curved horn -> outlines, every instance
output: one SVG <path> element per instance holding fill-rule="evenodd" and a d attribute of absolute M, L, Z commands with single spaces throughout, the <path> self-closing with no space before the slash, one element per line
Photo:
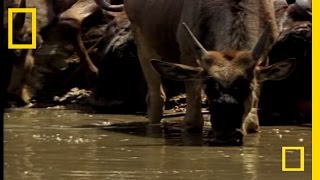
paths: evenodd
<path fill-rule="evenodd" d="M 252 57 L 253 59 L 258 61 L 263 54 L 264 54 L 268 47 L 266 46 L 269 44 L 268 42 L 270 38 L 269 37 L 270 32 L 271 34 L 272 29 L 271 22 L 269 21 L 266 26 L 258 41 L 252 51 Z"/>
<path fill-rule="evenodd" d="M 195 46 L 195 49 L 198 56 L 198 58 L 200 58 L 206 55 L 207 53 L 207 51 L 197 39 L 190 29 L 184 21 L 182 24 L 184 28 L 190 37 L 192 39 Z"/>
<path fill-rule="evenodd" d="M 105 0 L 94 0 L 96 4 L 102 8 L 103 9 L 109 11 L 115 12 L 119 12 L 123 11 L 124 7 L 124 5 L 123 4 L 119 5 L 112 5 L 108 2 Z"/>
<path fill-rule="evenodd" d="M 24 26 L 26 13 L 17 13 L 13 21 L 13 26 L 16 31 L 20 31 L 23 27 Z M 21 0 L 19 8 L 26 8 L 26 0 Z"/>
<path fill-rule="evenodd" d="M 59 23 L 63 24 L 65 23 L 77 28 L 80 29 L 80 27 L 84 19 L 85 19 L 91 15 L 99 9 L 98 5 L 94 3 L 92 2 L 94 1 L 80 1 L 82 0 L 78 1 L 74 4 L 68 9 L 62 13 L 58 16 L 59 20 Z"/>

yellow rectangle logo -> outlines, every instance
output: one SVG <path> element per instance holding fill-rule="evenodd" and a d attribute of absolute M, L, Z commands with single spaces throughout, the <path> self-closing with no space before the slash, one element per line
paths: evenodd
<path fill-rule="evenodd" d="M 8 8 L 8 49 L 36 49 L 36 27 L 36 8 Z M 31 13 L 31 17 L 32 24 L 31 22 L 32 39 L 32 43 L 30 44 L 13 44 L 13 13 Z"/>
<path fill-rule="evenodd" d="M 304 171 L 304 147 L 282 147 L 282 171 Z M 286 153 L 289 149 L 290 150 L 300 151 L 300 167 L 294 168 L 290 168 L 286 167 Z"/>

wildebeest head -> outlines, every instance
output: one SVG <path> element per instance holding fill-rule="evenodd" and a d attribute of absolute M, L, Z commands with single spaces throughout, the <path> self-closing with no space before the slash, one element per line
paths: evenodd
<path fill-rule="evenodd" d="M 258 66 L 259 59 L 265 55 L 268 48 L 268 34 L 271 30 L 271 25 L 268 24 L 255 46 L 251 51 L 247 50 L 243 50 L 207 51 L 196 38 L 186 24 L 183 25 L 189 37 L 191 46 L 195 51 L 197 56 L 199 67 L 194 67 L 181 64 L 176 64 L 155 60 L 151 61 L 155 69 L 163 76 L 175 80 L 190 80 L 201 79 L 203 83 L 205 92 L 208 98 L 212 126 L 218 134 L 224 137 L 238 129 L 246 133 L 249 129 L 251 116 L 253 109 L 251 108 L 257 99 L 258 83 L 267 80 L 279 80 L 284 78 L 294 69 L 295 61 L 291 59 L 283 61 L 273 65 L 264 67 Z"/>
<path fill-rule="evenodd" d="M 86 19 L 90 17 L 99 10 L 98 6 L 94 3 L 88 1 L 82 0 L 84 1 L 79 1 L 74 4 L 70 8 L 59 15 L 57 23 L 47 32 L 45 38 L 45 42 L 40 49 L 38 49 L 36 53 L 36 57 L 40 59 L 47 59 L 57 60 L 66 59 L 72 55 L 73 55 L 75 50 L 80 60 L 80 61 L 89 72 L 97 73 L 98 71 L 90 58 L 82 40 L 81 35 L 83 27 L 84 29 L 83 23 Z"/>
<path fill-rule="evenodd" d="M 45 36 L 45 41 L 40 49 L 39 47 L 35 53 L 35 55 L 36 59 L 40 61 L 45 61 L 44 60 L 49 62 L 65 60 L 69 57 L 74 54 L 74 47 L 72 43 L 76 37 L 77 33 L 78 33 L 78 29 L 71 26 L 65 23 L 61 23 L 59 22 L 53 28 L 49 29 Z"/>

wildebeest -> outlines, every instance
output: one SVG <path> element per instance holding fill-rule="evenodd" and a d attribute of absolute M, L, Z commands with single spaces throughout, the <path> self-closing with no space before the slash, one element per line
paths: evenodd
<path fill-rule="evenodd" d="M 262 93 L 260 97 L 259 112 L 260 119 L 262 124 L 275 124 L 302 123 L 311 122 L 312 77 L 312 55 L 311 50 L 312 45 L 311 2 L 310 0 L 298 0 L 294 3 L 288 5 L 285 0 L 275 0 L 275 7 L 280 34 L 269 55 L 270 63 L 275 63 L 287 58 L 296 58 L 296 67 L 293 73 L 286 79 L 280 82 L 272 81 L 264 83 L 262 89 Z"/>
<path fill-rule="evenodd" d="M 98 71 L 87 54 L 80 36 L 80 26 L 83 19 L 98 9 L 96 4 L 89 0 L 60 0 L 56 1 L 52 0 L 32 0 L 28 1 L 22 0 L 20 2 L 17 0 L 4 1 L 5 5 L 5 12 L 7 12 L 7 8 L 17 7 L 22 8 L 28 7 L 37 9 L 37 46 L 40 47 L 43 42 L 41 35 L 42 31 L 59 19 L 67 25 L 65 29 L 69 28 L 73 33 L 73 45 L 75 46 L 81 61 L 83 67 L 90 72 L 97 73 Z M 9 50 L 17 57 L 12 57 L 13 64 L 10 83 L 8 89 L 8 93 L 16 96 L 21 100 L 22 104 L 30 102 L 31 96 L 25 84 L 26 76 L 32 70 L 34 63 L 34 51 L 26 49 L 21 51 Z M 13 23 L 14 28 L 13 35 L 13 39 L 15 43 L 22 43 L 26 44 L 31 42 L 31 15 L 22 13 L 18 13 L 15 17 Z M 121 6 L 117 6 L 109 5 L 107 9 L 111 11 L 120 11 L 122 10 Z M 74 28 L 70 28 L 71 25 Z M 69 9 L 69 11 L 65 10 Z"/>
<path fill-rule="evenodd" d="M 144 87 L 143 77 L 139 62 L 136 55 L 136 51 L 130 27 L 130 23 L 125 12 L 108 12 L 98 11 L 83 21 L 81 29 L 81 37 L 90 56 L 99 70 L 98 79 L 93 78 L 89 81 L 93 84 L 87 85 L 78 83 L 83 74 L 79 73 L 73 78 L 69 75 L 64 75 L 69 81 L 62 86 L 64 87 L 74 85 L 86 88 L 93 89 L 93 93 L 90 99 L 90 105 L 97 110 L 110 113 L 120 112 L 124 113 L 140 111 L 145 108 L 143 99 L 141 103 L 141 90 L 144 91 Z M 53 27 L 48 33 L 41 48 L 36 51 L 35 56 L 36 59 L 46 63 L 37 66 L 37 69 L 47 66 L 52 62 L 54 66 L 59 61 L 73 57 L 74 51 L 72 44 L 73 31 L 72 31 L 64 25 L 64 19 L 60 19 L 57 26 Z M 52 73 L 56 77 L 52 80 L 58 80 L 55 84 L 62 84 L 65 79 L 58 78 L 57 74 L 62 71 L 57 71 L 57 73 Z M 74 67 L 63 62 L 59 65 L 67 71 Z M 50 86 L 50 75 L 48 75 L 45 83 Z M 58 94 L 57 91 L 62 89 L 59 85 L 58 89 L 51 88 L 50 90 L 57 90 L 53 93 Z M 49 88 L 45 88 L 44 92 L 48 92 Z M 49 96 L 53 94 L 47 93 Z M 134 104 L 135 108 L 131 108 Z"/>
<path fill-rule="evenodd" d="M 203 125 L 203 118 L 200 110 L 201 102 L 201 82 L 205 86 L 204 88 L 209 100 L 212 127 L 215 131 L 214 140 L 241 144 L 243 135 L 250 131 L 257 131 L 259 124 L 257 113 L 257 107 L 259 92 L 259 83 L 268 79 L 273 80 L 283 79 L 294 69 L 294 60 L 288 60 L 268 66 L 257 66 L 264 61 L 268 50 L 273 44 L 278 34 L 272 0 L 178 0 L 173 1 L 167 0 L 134 0 L 124 0 L 125 9 L 131 22 L 140 62 L 148 87 L 147 103 L 148 107 L 148 116 L 152 126 L 159 124 L 163 114 L 163 107 L 166 97 L 162 87 L 159 72 L 162 76 L 173 79 L 185 81 L 187 97 L 187 110 L 184 120 L 187 129 L 199 131 Z M 94 0 L 99 4 L 103 4 L 105 0 Z"/>
<path fill-rule="evenodd" d="M 103 32 L 104 34 L 102 40 L 97 46 L 98 50 L 97 66 L 99 69 L 99 73 L 97 83 L 93 86 L 95 86 L 91 100 L 91 105 L 97 110 L 110 113 L 126 113 L 145 112 L 145 108 L 144 96 L 146 92 L 146 87 L 142 72 L 137 55 L 136 48 L 130 26 L 130 22 L 124 11 L 119 13 L 108 13 L 113 16 L 113 18 Z"/>

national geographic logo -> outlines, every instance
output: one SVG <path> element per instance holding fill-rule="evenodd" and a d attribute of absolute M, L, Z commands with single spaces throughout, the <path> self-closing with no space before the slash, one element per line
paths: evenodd
<path fill-rule="evenodd" d="M 36 8 L 8 8 L 8 49 L 36 49 L 36 12 Z M 31 13 L 32 21 L 31 25 L 32 27 L 32 43 L 30 44 L 13 44 L 13 14 L 16 13 Z"/>
<path fill-rule="evenodd" d="M 293 147 L 282 147 L 282 171 L 304 171 L 304 147 L 295 147 L 291 146 Z M 287 158 L 286 156 L 288 151 L 299 151 L 300 153 L 300 162 L 299 160 L 300 167 L 287 167 Z"/>

